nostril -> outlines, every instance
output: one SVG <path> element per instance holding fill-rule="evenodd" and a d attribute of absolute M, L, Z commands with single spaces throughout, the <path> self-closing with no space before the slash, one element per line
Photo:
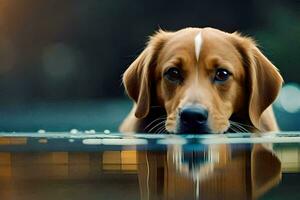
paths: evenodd
<path fill-rule="evenodd" d="M 180 114 L 180 118 L 182 122 L 182 123 L 187 124 L 200 124 L 206 122 L 208 117 L 208 113 L 206 109 L 201 106 L 190 106 L 182 109 Z"/>
<path fill-rule="evenodd" d="M 201 122 L 203 122 L 207 120 L 207 114 L 205 113 L 197 113 L 196 116 L 196 121 Z"/>

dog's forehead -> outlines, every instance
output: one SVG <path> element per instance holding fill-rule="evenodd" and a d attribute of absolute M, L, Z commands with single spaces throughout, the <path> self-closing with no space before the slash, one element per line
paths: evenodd
<path fill-rule="evenodd" d="M 230 50 L 234 47 L 230 42 L 229 38 L 229 34 L 219 30 L 210 28 L 188 28 L 176 32 L 169 40 L 165 45 L 164 53 L 167 57 L 171 57 L 176 54 L 181 53 L 188 54 L 198 62 L 201 58 L 200 57 L 206 56 L 209 54 L 213 54 L 222 56 L 230 54 Z"/>

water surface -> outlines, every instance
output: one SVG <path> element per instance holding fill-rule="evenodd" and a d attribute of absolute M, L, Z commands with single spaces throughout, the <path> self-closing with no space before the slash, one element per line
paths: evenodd
<path fill-rule="evenodd" d="M 300 169 L 300 138 L 298 133 L 286 133 L 261 135 L 239 134 L 215 135 L 185 135 L 181 136 L 169 135 L 148 135 L 142 134 L 130 135 L 95 133 L 97 134 L 72 133 L 1 133 L 0 142 L 0 199 L 28 200 L 37 199 L 123 199 L 262 199 L 300 199 L 299 191 Z"/>

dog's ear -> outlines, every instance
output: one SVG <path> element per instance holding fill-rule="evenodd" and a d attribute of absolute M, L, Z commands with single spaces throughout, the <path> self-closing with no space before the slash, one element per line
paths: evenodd
<path fill-rule="evenodd" d="M 129 67 L 125 72 L 123 76 L 123 82 L 126 91 L 129 97 L 134 100 L 136 104 L 136 108 L 135 115 L 138 118 L 142 118 L 148 115 L 151 103 L 151 82 L 154 70 L 157 64 L 156 62 L 159 52 L 168 38 L 171 33 L 160 30 L 152 36 L 151 36 L 149 41 L 146 47 L 143 51 L 137 58 Z"/>
<path fill-rule="evenodd" d="M 258 48 L 255 42 L 251 38 L 243 37 L 236 33 L 232 34 L 237 42 L 235 44 L 241 55 L 247 76 L 247 81 L 249 96 L 249 107 L 248 109 L 249 113 L 249 117 L 252 123 L 256 128 L 260 128 L 260 118 L 262 114 L 273 102 L 276 98 L 282 85 L 283 80 L 278 70 L 262 53 Z"/>

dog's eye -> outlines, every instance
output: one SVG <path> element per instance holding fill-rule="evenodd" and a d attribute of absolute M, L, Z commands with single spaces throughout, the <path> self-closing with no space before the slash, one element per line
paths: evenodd
<path fill-rule="evenodd" d="M 217 69 L 214 79 L 214 81 L 220 82 L 224 82 L 225 81 L 229 78 L 231 74 L 228 70 L 220 68 L 221 69 Z"/>
<path fill-rule="evenodd" d="M 169 68 L 164 74 L 164 77 L 171 82 L 176 83 L 178 83 L 182 82 L 182 78 L 183 80 L 181 73 L 179 69 L 175 67 L 173 67 Z"/>

